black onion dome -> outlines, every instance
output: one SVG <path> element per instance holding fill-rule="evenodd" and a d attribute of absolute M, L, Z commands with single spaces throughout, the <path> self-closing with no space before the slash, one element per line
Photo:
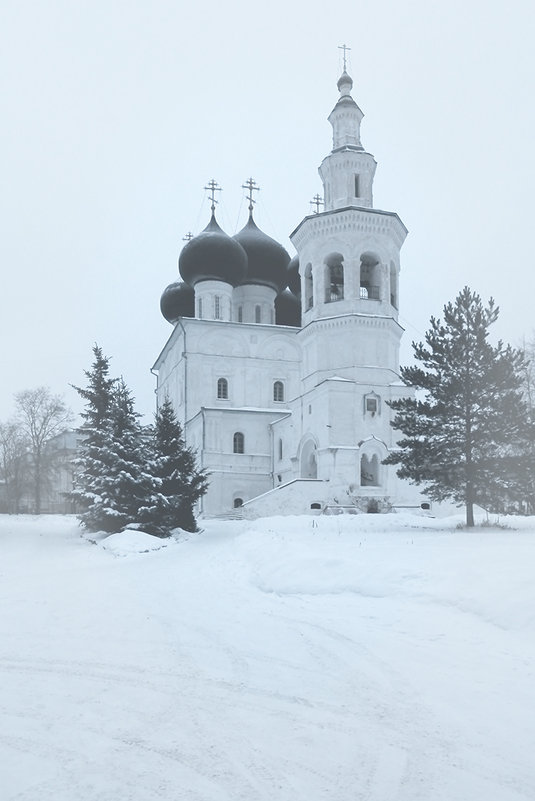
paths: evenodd
<path fill-rule="evenodd" d="M 193 288 L 182 282 L 178 281 L 167 286 L 162 295 L 160 301 L 160 305 L 161 313 L 168 322 L 173 323 L 180 317 L 194 317 L 194 292 Z"/>
<path fill-rule="evenodd" d="M 277 325 L 297 326 L 301 327 L 301 305 L 300 300 L 288 289 L 286 289 L 275 298 L 275 319 Z"/>
<path fill-rule="evenodd" d="M 241 283 L 267 286 L 272 288 L 279 294 L 287 285 L 287 268 L 290 257 L 284 247 L 260 230 L 256 225 L 251 215 L 247 225 L 232 238 L 241 245 L 247 254 L 248 262 L 247 274 Z"/>
<path fill-rule="evenodd" d="M 189 241 L 184 247 L 179 258 L 179 271 L 184 281 L 193 286 L 198 282 L 204 280 L 217 280 L 226 282 L 234 286 L 240 284 L 245 276 L 247 268 L 247 256 L 240 244 L 226 234 L 220 227 L 212 214 L 209 224 L 200 234 Z"/>
<path fill-rule="evenodd" d="M 296 254 L 291 260 L 287 267 L 288 278 L 287 280 L 288 286 L 292 293 L 299 298 L 301 295 L 301 280 L 299 272 L 299 258 Z"/>

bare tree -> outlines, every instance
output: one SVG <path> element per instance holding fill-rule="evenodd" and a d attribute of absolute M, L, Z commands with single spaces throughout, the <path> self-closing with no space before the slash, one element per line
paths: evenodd
<path fill-rule="evenodd" d="M 0 473 L 4 482 L 4 488 L 5 512 L 18 514 L 21 510 L 21 501 L 28 485 L 28 460 L 29 442 L 20 425 L 15 420 L 0 424 Z"/>
<path fill-rule="evenodd" d="M 42 494 L 46 471 L 46 444 L 49 439 L 64 430 L 72 420 L 72 414 L 59 395 L 53 395 L 48 387 L 39 387 L 32 390 L 26 390 L 15 395 L 18 421 L 29 442 L 30 456 L 30 467 L 34 512 L 40 515 Z"/>

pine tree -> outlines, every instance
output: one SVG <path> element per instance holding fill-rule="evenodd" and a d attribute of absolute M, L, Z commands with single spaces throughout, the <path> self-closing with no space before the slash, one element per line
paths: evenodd
<path fill-rule="evenodd" d="M 444 306 L 444 322 L 431 317 L 431 326 L 425 336 L 426 343 L 413 343 L 415 359 L 423 365 L 402 368 L 402 379 L 418 390 L 416 398 L 399 399 L 389 404 L 397 412 L 392 425 L 405 435 L 399 442 L 399 450 L 391 453 L 384 463 L 401 465 L 397 475 L 418 485 L 423 484 L 429 497 L 437 502 L 448 499 L 466 507 L 466 525 L 474 526 L 474 504 L 491 510 L 502 508 L 518 499 L 522 479 L 518 455 L 524 450 L 526 435 L 526 409 L 521 389 L 524 360 L 521 352 L 499 342 L 493 347 L 488 340 L 488 329 L 497 320 L 499 310 L 491 299 L 485 308 L 479 296 L 466 286 L 455 301 Z"/>
<path fill-rule="evenodd" d="M 195 502 L 207 491 L 208 481 L 205 472 L 197 468 L 195 453 L 185 445 L 181 426 L 177 419 L 171 402 L 167 398 L 157 412 L 153 429 L 152 444 L 153 456 L 151 464 L 151 472 L 157 481 L 157 491 L 154 497 L 154 502 L 142 511 L 141 519 L 150 532 L 167 537 L 173 529 L 179 527 L 192 532 L 197 529 L 194 513 Z"/>

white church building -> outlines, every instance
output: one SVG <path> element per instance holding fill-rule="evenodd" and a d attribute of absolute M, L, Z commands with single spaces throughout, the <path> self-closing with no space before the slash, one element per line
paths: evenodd
<path fill-rule="evenodd" d="M 215 218 L 214 185 L 212 181 L 212 218 L 204 231 L 187 242 L 178 258 L 181 280 L 167 287 L 161 298 L 162 313 L 174 328 L 152 370 L 157 376 L 157 403 L 169 397 L 183 426 L 186 442 L 198 452 L 199 464 L 210 473 L 210 486 L 199 511 L 206 516 L 227 514 L 240 507 L 245 516 L 298 513 L 319 509 L 377 511 L 426 503 L 419 491 L 396 477 L 396 468 L 381 464 L 397 442 L 388 401 L 413 392 L 399 378 L 399 347 L 403 330 L 398 321 L 400 253 L 407 231 L 398 214 L 373 207 L 374 158 L 361 144 L 360 127 L 363 114 L 351 95 L 353 82 L 345 69 L 338 82 L 339 97 L 328 119 L 333 129 L 333 148 L 318 168 L 324 188 L 324 210 L 305 217 L 289 236 L 298 254 L 291 259 L 285 249 L 257 227 L 253 218 L 253 184 L 250 180 L 249 222 L 232 238 L 222 231 Z"/>

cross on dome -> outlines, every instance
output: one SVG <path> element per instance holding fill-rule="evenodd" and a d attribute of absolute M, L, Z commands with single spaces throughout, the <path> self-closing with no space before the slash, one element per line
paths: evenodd
<path fill-rule="evenodd" d="M 343 71 L 346 72 L 347 66 L 347 51 L 351 50 L 352 49 L 344 44 L 342 46 L 338 46 L 338 50 L 339 49 L 343 50 Z"/>
<path fill-rule="evenodd" d="M 215 205 L 219 202 L 215 198 L 215 191 L 222 191 L 222 189 L 214 179 L 212 179 L 207 183 L 209 184 L 203 188 L 207 191 L 211 193 L 211 209 L 213 215 L 215 211 Z"/>
<path fill-rule="evenodd" d="M 323 206 L 324 204 L 323 198 L 318 194 L 316 194 L 310 202 L 312 204 L 316 206 L 314 213 L 318 214 L 320 205 Z"/>
<path fill-rule="evenodd" d="M 260 187 L 257 185 L 255 180 L 251 177 L 242 185 L 242 189 L 243 188 L 248 190 L 249 210 L 250 214 L 252 215 L 253 208 L 255 201 L 253 197 L 253 191 L 260 191 Z"/>

